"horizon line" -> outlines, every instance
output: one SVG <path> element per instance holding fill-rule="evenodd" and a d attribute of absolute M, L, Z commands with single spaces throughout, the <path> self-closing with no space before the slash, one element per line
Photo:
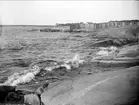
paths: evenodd
<path fill-rule="evenodd" d="M 60 23 L 50 24 L 52 25 L 48 24 L 49 25 L 45 24 L 33 24 L 35 25 L 31 24 L 33 25 L 29 24 L 0 24 L 0 26 L 56 26 L 56 24 L 72 24 L 72 22 L 66 22 L 68 23 Z M 107 23 L 113 21 L 111 22 L 116 21 L 120 21 L 118 22 L 123 21 L 139 21 L 139 19 L 132 19 L 128 20 L 112 20 L 105 22 L 95 22 L 98 23 Z M 73 22 L 74 23 L 90 23 L 88 22 Z M 89 22 L 92 23 L 96 23 L 94 22 Z"/>

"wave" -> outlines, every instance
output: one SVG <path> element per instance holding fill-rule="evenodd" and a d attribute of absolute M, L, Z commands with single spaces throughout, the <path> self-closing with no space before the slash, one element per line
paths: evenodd
<path fill-rule="evenodd" d="M 118 51 L 117 47 L 112 46 L 110 47 L 100 47 L 100 51 L 97 52 L 96 55 L 101 56 L 107 56 L 111 54 L 116 52 L 117 51 Z"/>
<path fill-rule="evenodd" d="M 42 74 L 46 76 L 45 74 L 51 72 L 55 72 L 57 70 L 62 70 L 62 68 L 66 68 L 64 69 L 69 72 L 72 70 L 76 70 L 73 68 L 78 68 L 79 66 L 85 64 L 83 63 L 87 63 L 87 60 L 81 59 L 79 54 L 75 54 L 75 55 L 72 59 L 64 60 L 63 62 L 59 62 L 51 60 L 49 60 L 37 62 L 33 64 L 31 64 L 30 69 L 22 71 L 18 73 L 15 73 L 9 77 L 8 77 L 7 81 L 4 82 L 3 85 L 17 86 L 18 85 L 28 83 L 32 81 L 37 76 L 40 74 Z M 99 56 L 107 56 L 111 54 L 116 52 L 118 49 L 116 47 L 110 46 L 112 47 L 100 47 L 100 51 L 97 52 L 95 57 L 92 58 L 94 59 Z M 45 63 L 45 67 L 44 65 Z"/>
<path fill-rule="evenodd" d="M 39 66 L 36 65 L 31 68 L 32 69 L 22 71 L 18 73 L 15 73 L 9 77 L 8 78 L 7 82 L 6 80 L 5 83 L 2 84 L 4 85 L 16 86 L 22 83 L 27 83 L 31 81 L 33 79 L 34 79 L 36 74 L 40 72 L 40 70 Z"/>
<path fill-rule="evenodd" d="M 19 41 L 15 40 L 13 41 L 3 38 L 0 37 L 0 50 L 4 50 L 17 51 L 21 50 L 27 47 L 28 45 L 28 43 L 22 40 L 17 40 Z"/>
<path fill-rule="evenodd" d="M 32 80 L 36 78 L 34 77 L 39 73 L 40 73 L 42 68 L 36 64 L 34 66 L 30 67 L 30 69 L 22 71 L 18 73 L 15 73 L 9 77 L 7 78 L 9 79 L 2 84 L 0 85 L 5 85 L 16 86 L 20 84 L 23 84 L 28 83 Z M 53 65 L 49 65 L 44 68 L 43 70 L 48 71 L 46 72 L 51 72 L 56 69 L 60 69 L 62 67 L 66 68 L 67 71 L 69 71 L 73 68 L 77 68 L 78 67 L 85 62 L 83 61 L 85 60 L 81 60 L 79 54 L 75 54 L 75 55 L 72 59 L 68 60 L 65 60 L 65 61 L 61 63 L 53 62 Z"/>
<path fill-rule="evenodd" d="M 64 63 L 54 66 L 46 67 L 45 70 L 50 71 L 51 71 L 58 68 L 63 67 L 64 67 L 68 70 L 72 70 L 70 69 L 79 67 L 79 65 L 84 63 L 84 60 L 81 60 L 79 54 L 75 54 L 75 56 L 71 59 L 64 61 Z"/>

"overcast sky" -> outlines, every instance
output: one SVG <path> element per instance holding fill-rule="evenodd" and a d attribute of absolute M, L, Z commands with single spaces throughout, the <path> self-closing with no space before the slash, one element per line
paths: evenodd
<path fill-rule="evenodd" d="M 2 24 L 23 25 L 52 25 L 58 23 L 78 22 L 106 22 L 112 20 L 122 20 L 139 19 L 139 2 L 137 1 L 0 1 L 0 21 Z"/>

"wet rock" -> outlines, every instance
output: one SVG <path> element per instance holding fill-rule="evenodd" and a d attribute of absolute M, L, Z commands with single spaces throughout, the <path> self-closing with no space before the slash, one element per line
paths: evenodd
<path fill-rule="evenodd" d="M 96 59 L 91 61 L 93 66 L 103 67 L 106 68 L 121 67 L 126 67 L 137 66 L 139 62 L 139 59 L 127 58 L 123 59 L 125 58 L 115 58 L 111 59 Z"/>
<path fill-rule="evenodd" d="M 112 61 L 111 66 L 112 67 L 127 67 L 138 66 L 139 60 L 128 60 L 126 61 Z"/>
<path fill-rule="evenodd" d="M 133 58 L 138 56 L 139 55 L 138 51 L 139 53 L 139 44 L 134 44 L 136 45 L 130 45 L 132 46 L 126 45 L 128 46 L 123 46 L 123 49 L 122 47 L 117 55 L 117 57 L 133 57 Z"/>
<path fill-rule="evenodd" d="M 16 87 L 14 86 L 7 86 L 1 85 L 0 88 L 0 95 L 1 99 L 0 97 L 0 103 L 19 103 L 23 102 L 23 97 L 21 93 L 19 96 L 19 92 L 16 91 Z"/>
<path fill-rule="evenodd" d="M 100 67 L 106 68 L 110 68 L 112 64 L 112 60 L 108 61 L 109 60 L 105 61 L 107 60 L 101 60 L 98 65 Z"/>
<path fill-rule="evenodd" d="M 99 66 L 99 64 L 100 60 L 92 60 L 91 62 L 93 66 Z"/>
<path fill-rule="evenodd" d="M 131 45 L 133 46 L 126 45 L 128 46 L 123 46 L 123 48 L 119 48 L 118 51 L 118 52 L 111 53 L 107 53 L 107 56 L 106 54 L 104 55 L 94 57 L 91 61 L 94 66 L 97 66 L 106 68 L 121 67 L 126 67 L 137 66 L 139 62 L 139 55 L 138 51 L 139 49 L 138 45 Z M 104 49 L 106 50 L 107 48 L 103 48 L 104 51 Z"/>
<path fill-rule="evenodd" d="M 114 59 L 114 55 L 111 55 L 107 56 L 101 56 L 95 57 L 92 59 L 97 60 L 113 60 Z"/>
<path fill-rule="evenodd" d="M 92 44 L 91 46 L 96 47 L 103 47 L 116 46 L 122 46 L 123 45 L 122 42 L 117 39 L 104 39 L 106 40 L 97 41 L 97 42 Z"/>
<path fill-rule="evenodd" d="M 138 70 L 138 67 L 133 67 L 135 68 L 123 69 L 114 72 L 112 71 L 107 72 L 93 75 L 86 76 L 82 76 L 74 78 L 72 82 L 72 80 L 66 80 L 52 88 L 48 89 L 47 91 L 42 94 L 42 101 L 47 105 L 89 105 L 96 104 L 94 105 L 99 105 L 103 103 L 105 105 L 112 105 L 129 103 L 129 100 L 130 98 L 131 100 L 130 101 L 134 101 L 132 99 L 136 99 L 137 97 L 135 93 L 137 92 L 137 88 L 135 88 L 133 89 L 129 83 L 130 81 L 130 84 L 133 79 L 131 78 L 137 78 L 137 76 L 136 74 Z M 136 85 L 138 84 L 133 84 Z M 123 98 L 120 97 L 125 97 Z"/>
<path fill-rule="evenodd" d="M 17 86 L 18 87 L 13 86 L 9 86 L 1 85 L 0 88 L 0 104 L 2 103 L 6 104 L 10 103 L 10 104 L 14 103 L 12 104 L 22 104 L 24 103 L 32 105 L 40 105 L 41 102 L 42 104 L 41 99 L 41 94 L 45 91 L 46 91 L 47 88 L 49 84 L 48 82 L 43 82 L 45 83 L 31 85 Z"/>
<path fill-rule="evenodd" d="M 23 103 L 24 101 L 24 99 L 23 94 L 21 94 L 17 92 L 9 92 L 7 96 L 6 95 L 5 103 Z"/>
<path fill-rule="evenodd" d="M 28 94 L 24 96 L 24 101 L 25 99 L 24 103 L 31 105 L 41 105 L 40 102 L 41 104 L 40 100 L 36 94 Z"/>

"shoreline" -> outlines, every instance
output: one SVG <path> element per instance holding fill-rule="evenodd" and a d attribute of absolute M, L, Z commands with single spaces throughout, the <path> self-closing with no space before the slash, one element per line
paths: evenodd
<path fill-rule="evenodd" d="M 46 100 L 44 100 L 44 103 L 59 102 L 57 99 L 58 97 L 62 97 L 60 101 L 65 99 L 66 97 L 66 100 L 69 94 L 71 94 L 71 90 L 73 90 L 72 84 L 74 83 L 75 87 L 75 91 L 72 91 L 73 92 L 73 97 L 78 97 L 78 94 L 82 94 L 82 92 L 77 90 L 83 89 L 80 86 L 87 87 L 85 89 L 86 92 L 81 99 L 86 96 L 89 98 L 88 95 L 90 91 L 99 85 L 104 86 L 105 85 L 101 85 L 101 83 L 103 84 L 102 80 L 99 81 L 94 84 L 92 84 L 88 87 L 85 86 L 89 86 L 85 84 L 87 84 L 93 80 L 91 78 L 87 80 L 82 84 L 76 84 L 75 80 L 76 81 L 80 80 L 80 79 L 84 81 L 84 78 L 88 78 L 91 76 L 98 78 L 102 76 L 98 74 L 106 74 L 110 72 L 112 72 L 111 76 L 117 72 L 119 72 L 119 76 L 120 74 L 122 69 L 130 69 L 138 67 L 139 57 L 138 53 L 139 49 L 138 39 L 131 34 L 122 34 L 119 30 L 121 36 L 114 36 L 114 32 L 112 33 L 111 33 L 111 37 L 105 36 L 105 33 L 98 32 L 96 35 L 92 35 L 84 36 L 89 38 L 86 41 L 82 46 L 82 48 L 89 48 L 90 52 L 88 52 L 85 59 L 80 59 L 80 55 L 75 56 L 71 59 L 68 59 L 68 61 L 58 62 L 54 60 L 39 61 L 34 64 L 38 67 L 40 68 L 36 69 L 32 69 L 28 67 L 29 70 L 34 73 L 35 76 L 31 77 L 32 81 L 28 83 L 24 84 L 19 84 L 20 85 L 16 87 L 18 91 L 35 92 L 41 86 L 44 84 L 40 82 L 49 82 L 48 88 L 46 90 L 43 94 L 48 93 Z M 13 79 L 13 82 L 18 85 L 18 84 L 19 80 L 23 80 L 27 79 L 26 76 L 20 75 L 15 74 L 18 78 Z M 74 36 L 74 34 L 72 37 L 74 40 L 80 38 L 80 40 L 84 37 L 79 35 Z M 97 40 L 95 43 L 91 42 L 97 35 L 98 39 L 100 36 L 100 40 Z M 68 100 L 79 103 L 81 104 L 77 99 L 77 101 L 71 98 L 67 100 L 67 103 L 70 102 Z M 119 78 L 116 77 L 115 81 L 120 82 Z M 108 77 L 103 81 L 105 82 L 109 81 Z M 70 40 L 70 36 L 69 38 L 65 39 L 63 39 L 67 41 Z M 20 74 L 25 74 L 29 72 L 24 71 L 26 72 L 24 72 Z M 24 77 L 24 79 L 20 78 L 22 76 Z M 131 76 L 135 77 L 137 76 L 133 75 Z M 111 82 L 114 79 L 110 79 Z M 126 38 L 129 37 L 129 36 L 133 38 Z M 123 87 L 125 86 L 120 83 Z M 112 32 L 110 30 L 106 30 L 108 31 Z M 126 37 L 124 35 L 129 35 Z M 63 105 L 66 104 L 66 103 L 61 104 Z M 122 77 L 122 76 L 120 78 L 124 79 Z M 128 78 L 127 76 L 124 78 Z M 55 89 L 55 91 L 52 90 Z M 90 95 L 92 95 L 91 92 Z M 117 91 L 119 90 L 114 90 Z M 13 77 L 14 78 L 14 74 Z"/>

